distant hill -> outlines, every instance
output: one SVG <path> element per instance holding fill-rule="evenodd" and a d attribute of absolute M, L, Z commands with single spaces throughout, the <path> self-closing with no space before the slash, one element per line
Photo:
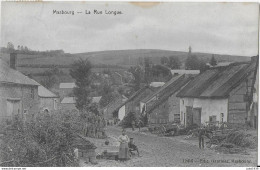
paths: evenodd
<path fill-rule="evenodd" d="M 69 65 L 80 58 L 88 58 L 92 64 L 97 64 L 120 65 L 125 66 L 136 65 L 139 61 L 139 57 L 149 57 L 154 64 L 160 64 L 160 58 L 163 57 L 175 56 L 179 58 L 181 62 L 185 61 L 188 55 L 188 52 L 174 51 L 165 50 L 147 49 L 137 49 L 135 50 L 124 50 L 104 51 L 92 52 L 82 53 L 70 54 L 66 53 L 53 56 L 48 56 L 39 54 L 35 55 L 18 54 L 18 62 L 17 60 L 18 65 L 22 65 L 26 64 L 31 65 L 35 64 L 56 65 Z M 216 60 L 223 62 L 223 61 L 232 62 L 240 62 L 249 61 L 251 57 L 239 56 L 227 55 L 223 55 L 215 54 Z M 205 61 L 208 62 L 212 56 L 212 54 L 206 53 L 202 53 L 194 52 L 192 54 Z M 9 54 L 5 53 L 1 53 L 1 57 L 8 62 L 9 60 Z"/>

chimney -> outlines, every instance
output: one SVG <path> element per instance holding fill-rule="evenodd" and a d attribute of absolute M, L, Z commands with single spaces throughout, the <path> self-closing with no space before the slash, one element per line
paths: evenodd
<path fill-rule="evenodd" d="M 16 69 L 16 63 L 17 53 L 10 53 L 10 66 L 12 69 Z"/>

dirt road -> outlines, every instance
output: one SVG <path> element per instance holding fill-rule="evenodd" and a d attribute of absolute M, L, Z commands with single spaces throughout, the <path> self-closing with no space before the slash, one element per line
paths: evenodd
<path fill-rule="evenodd" d="M 133 133 L 130 129 L 127 129 L 127 135 L 134 138 L 135 142 L 139 149 L 142 157 L 135 156 L 130 160 L 126 162 L 123 162 L 111 160 L 98 160 L 99 164 L 94 166 L 139 166 L 137 167 L 148 166 L 248 166 L 256 166 L 257 162 L 257 152 L 252 152 L 249 154 L 224 154 L 218 153 L 213 150 L 207 148 L 202 150 L 197 147 L 197 141 L 191 141 L 185 140 L 183 136 L 173 137 L 160 137 L 148 133 L 138 132 L 137 128 Z M 115 127 L 107 127 L 107 133 L 113 143 L 121 133 L 121 128 Z M 82 165 L 83 166 L 93 166 L 91 165 Z"/>

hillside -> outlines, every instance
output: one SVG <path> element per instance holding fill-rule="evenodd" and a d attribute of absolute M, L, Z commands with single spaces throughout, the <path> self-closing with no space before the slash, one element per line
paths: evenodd
<path fill-rule="evenodd" d="M 148 49 L 138 49 L 136 50 L 126 50 L 106 51 L 92 52 L 84 53 L 70 54 L 66 53 L 61 55 L 53 56 L 29 55 L 22 54 L 18 54 L 18 62 L 17 60 L 18 65 L 22 65 L 26 64 L 31 65 L 37 64 L 48 65 L 70 65 L 76 60 L 80 58 L 88 58 L 92 64 L 100 64 L 117 65 L 128 66 L 133 65 L 137 65 L 139 57 L 149 57 L 154 64 L 160 64 L 160 58 L 163 57 L 175 56 L 179 58 L 182 63 L 186 60 L 188 54 L 187 52 L 173 51 L 164 50 Z M 239 56 L 225 55 L 221 55 L 215 54 L 215 58 L 219 61 L 238 62 L 249 61 L 250 59 L 249 57 Z M 198 53 L 194 52 L 193 54 L 202 59 L 208 62 L 212 56 L 212 54 L 206 53 Z M 9 60 L 9 54 L 1 53 L 1 57 L 8 62 Z"/>

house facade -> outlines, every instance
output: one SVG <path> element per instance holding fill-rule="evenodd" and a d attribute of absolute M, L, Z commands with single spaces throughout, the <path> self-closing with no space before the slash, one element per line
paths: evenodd
<path fill-rule="evenodd" d="M 124 117 L 125 113 L 124 112 L 125 110 L 121 108 L 120 110 L 120 106 L 128 99 L 126 97 L 119 94 L 117 94 L 114 98 L 107 106 L 103 108 L 103 111 L 104 117 L 107 123 L 114 124 L 116 118 L 117 119 L 123 120 L 120 118 Z"/>
<path fill-rule="evenodd" d="M 15 67 L 16 63 L 16 54 L 11 54 L 10 64 L 12 68 L 8 65 L 1 59 L 0 60 L 0 97 L 0 120 L 2 121 L 8 119 L 12 119 L 16 115 L 22 116 L 26 116 L 30 114 L 38 113 L 39 109 L 38 87 L 39 85 L 37 82 L 24 75 L 18 71 L 17 71 Z"/>
<path fill-rule="evenodd" d="M 49 90 L 42 86 L 39 86 L 38 89 L 38 93 L 40 104 L 39 106 L 40 110 L 40 111 L 45 112 L 51 112 L 59 109 L 60 105 L 59 107 L 60 100 L 59 96 L 58 96 Z"/>
<path fill-rule="evenodd" d="M 251 99 L 253 96 L 253 87 L 256 76 L 255 75 L 255 71 L 257 67 L 256 62 L 249 62 L 245 63 L 234 63 L 227 66 L 221 67 L 212 68 L 195 77 L 192 81 L 187 84 L 177 95 L 177 97 L 180 97 L 180 119 L 181 123 L 187 126 L 194 124 L 200 125 L 205 124 L 212 124 L 218 126 L 220 126 L 223 122 L 227 122 L 232 125 L 245 124 L 248 118 L 248 114 L 250 103 L 252 103 Z"/>
<path fill-rule="evenodd" d="M 141 114 L 140 102 L 146 97 L 152 94 L 153 92 L 153 90 L 147 86 L 142 88 L 136 92 L 131 96 L 124 102 L 118 106 L 115 110 L 116 115 L 117 115 L 119 120 L 123 120 L 124 116 L 131 112 L 134 112 L 136 115 L 137 116 Z"/>
<path fill-rule="evenodd" d="M 154 98 L 154 93 L 151 97 L 152 100 L 148 100 L 145 105 L 147 106 L 145 113 L 146 114 L 148 114 L 148 123 L 153 124 L 161 124 L 171 122 L 180 122 L 180 101 L 178 97 L 176 97 L 177 92 L 187 84 L 194 76 L 188 75 L 178 75 L 180 76 L 174 77 L 166 84 L 167 85 L 162 87 L 161 91 L 155 93 L 156 98 Z"/>
<path fill-rule="evenodd" d="M 76 84 L 73 82 L 69 83 L 60 83 L 59 88 L 59 94 L 61 98 L 69 96 L 72 96 L 73 92 L 73 88 L 76 87 Z"/>

